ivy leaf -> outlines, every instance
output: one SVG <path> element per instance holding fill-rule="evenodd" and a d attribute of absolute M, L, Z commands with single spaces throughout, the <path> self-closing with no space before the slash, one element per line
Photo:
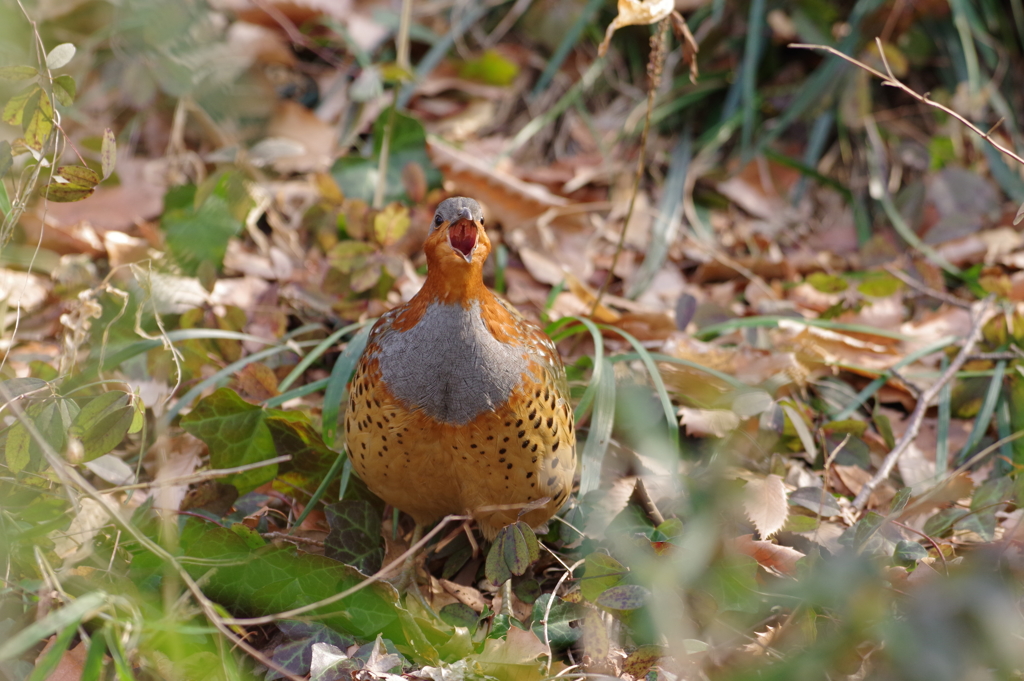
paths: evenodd
<path fill-rule="evenodd" d="M 365 500 L 354 499 L 340 501 L 325 507 L 326 520 L 330 529 L 324 545 L 326 556 L 356 568 L 364 574 L 369 575 L 379 571 L 384 558 L 384 549 L 381 539 L 381 516 L 379 510 Z"/>
<path fill-rule="evenodd" d="M 214 468 L 228 468 L 264 461 L 277 455 L 266 420 L 270 415 L 279 416 L 284 412 L 268 410 L 246 402 L 229 388 L 221 388 L 202 399 L 190 413 L 181 419 L 181 425 L 188 432 L 204 441 L 209 446 L 211 463 Z M 244 494 L 269 481 L 277 474 L 277 464 L 233 474 L 224 479 Z"/>
<path fill-rule="evenodd" d="M 651 592 L 643 586 L 637 585 L 619 585 L 606 590 L 596 599 L 596 604 L 607 609 L 622 611 L 636 610 L 642 607 L 650 596 Z"/>

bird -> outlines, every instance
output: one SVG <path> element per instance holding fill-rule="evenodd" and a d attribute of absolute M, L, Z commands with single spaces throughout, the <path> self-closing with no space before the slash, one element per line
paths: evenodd
<path fill-rule="evenodd" d="M 345 423 L 347 452 L 356 473 L 379 498 L 411 516 L 415 523 L 414 543 L 425 527 L 451 514 L 472 516 L 486 539 L 492 540 L 502 528 L 521 520 L 535 528 L 550 519 L 570 496 L 576 467 L 575 427 L 565 368 L 555 345 L 545 333 L 484 285 L 482 268 L 492 249 L 480 203 L 468 197 L 451 197 L 439 203 L 424 245 L 428 271 L 422 287 L 409 301 L 388 311 L 375 322 L 349 384 Z"/>

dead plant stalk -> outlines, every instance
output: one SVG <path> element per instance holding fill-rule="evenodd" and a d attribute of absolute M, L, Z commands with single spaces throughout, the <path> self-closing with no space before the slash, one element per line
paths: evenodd
<path fill-rule="evenodd" d="M 889 475 L 901 456 L 915 440 L 921 428 L 925 415 L 932 401 L 936 398 L 943 387 L 952 380 L 972 353 L 974 347 L 980 339 L 984 324 L 991 317 L 994 299 L 990 296 L 979 304 L 973 317 L 971 328 L 958 354 L 935 384 L 922 392 L 910 417 L 906 431 L 886 457 L 876 473 L 862 488 L 853 501 L 853 505 L 858 511 L 863 510 L 873 490 Z"/>
<path fill-rule="evenodd" d="M 625 238 L 630 220 L 633 213 L 646 162 L 646 148 L 654 103 L 661 78 L 667 46 L 667 31 L 670 19 L 662 19 L 650 40 L 651 53 L 647 67 L 648 79 L 647 104 L 644 125 L 641 135 L 638 157 L 632 193 L 608 274 L 595 298 L 590 311 L 590 317 L 594 316 L 613 276 L 619 259 L 624 248 Z"/>
<path fill-rule="evenodd" d="M 927 93 L 923 95 L 918 93 L 897 79 L 893 73 L 885 56 L 885 52 L 880 39 L 875 38 L 879 54 L 886 70 L 885 74 L 858 60 L 830 46 L 811 44 L 790 44 L 789 47 L 797 49 L 822 50 L 842 59 L 870 73 L 881 80 L 883 85 L 899 89 L 926 105 L 937 109 L 956 119 L 999 151 L 1015 160 L 1020 164 L 1024 166 L 1024 159 L 1013 151 L 991 137 L 991 133 L 998 127 L 998 123 L 987 132 L 982 130 L 972 123 L 965 117 L 952 109 L 930 99 Z"/>

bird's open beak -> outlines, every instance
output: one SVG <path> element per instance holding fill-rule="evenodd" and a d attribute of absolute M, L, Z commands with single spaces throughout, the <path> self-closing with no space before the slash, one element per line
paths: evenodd
<path fill-rule="evenodd" d="M 474 220 L 469 209 L 464 207 L 459 218 L 450 224 L 448 230 L 448 240 L 451 247 L 465 259 L 467 263 L 472 261 L 472 257 L 479 240 L 479 231 L 482 227 L 479 222 Z"/>

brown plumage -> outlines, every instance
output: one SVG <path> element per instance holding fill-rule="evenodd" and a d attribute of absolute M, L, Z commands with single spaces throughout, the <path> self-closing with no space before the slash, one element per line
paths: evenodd
<path fill-rule="evenodd" d="M 351 382 L 346 415 L 346 446 L 356 472 L 376 495 L 410 515 L 420 527 L 451 513 L 473 515 L 489 539 L 501 528 L 520 519 L 535 527 L 550 518 L 569 496 L 576 464 L 574 426 L 564 368 L 554 344 L 543 332 L 494 295 L 483 284 L 482 267 L 491 250 L 480 207 L 474 200 L 458 197 L 440 203 L 425 246 L 429 273 L 422 288 L 409 302 L 386 313 L 375 324 Z"/>

